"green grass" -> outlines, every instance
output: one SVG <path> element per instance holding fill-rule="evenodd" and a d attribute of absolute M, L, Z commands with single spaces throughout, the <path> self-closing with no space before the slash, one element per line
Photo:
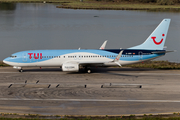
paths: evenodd
<path fill-rule="evenodd" d="M 1 67 L 10 66 L 6 64 L 1 61 L 0 62 L 0 67 Z"/>
<path fill-rule="evenodd" d="M 180 120 L 180 116 L 178 111 L 177 113 L 169 114 L 165 114 L 151 115 L 153 114 L 146 115 L 148 114 L 140 115 L 136 115 L 132 114 L 128 116 L 121 115 L 119 116 L 104 115 L 100 116 L 96 116 L 80 115 L 47 115 L 31 114 L 26 114 L 22 115 L 13 113 L 0 113 L 0 120 L 47 120 L 52 119 L 69 120 Z"/>
<path fill-rule="evenodd" d="M 84 2 L 80 2 L 80 0 L 75 0 L 71 1 L 69 0 L 69 2 L 68 3 L 64 3 L 61 5 L 57 7 L 61 8 L 76 9 L 95 9 L 102 10 L 100 9 L 105 10 L 103 9 L 112 10 L 142 10 L 159 11 L 180 11 L 180 6 L 179 4 L 173 5 L 159 5 L 155 3 L 138 3 L 134 2 L 136 3 L 128 2 L 101 2 L 88 0 L 84 0 Z"/>
<path fill-rule="evenodd" d="M 43 3 L 45 1 L 47 3 L 61 3 L 56 7 L 60 8 L 75 9 L 89 9 L 106 10 L 141 10 L 158 11 L 167 11 L 180 12 L 180 4 L 170 5 L 161 5 L 154 3 L 146 3 L 128 2 L 107 2 L 91 0 L 83 0 L 83 2 L 80 2 L 80 0 L 0 0 L 0 2 L 32 2 Z"/>
<path fill-rule="evenodd" d="M 98 117 L 100 118 L 96 117 L 96 118 L 91 117 L 87 117 L 89 118 L 60 118 L 60 120 L 180 120 L 180 117 L 171 117 L 167 118 L 159 117 L 149 117 L 137 118 L 133 117 L 135 118 L 132 117 L 120 118 L 121 117 L 107 118 Z M 46 119 L 34 118 L 0 118 L 0 120 L 48 120 L 50 119 Z"/>
<path fill-rule="evenodd" d="M 162 69 L 180 69 L 180 63 L 177 63 L 165 61 L 149 61 L 141 63 L 140 63 L 129 65 L 122 66 L 125 67 L 140 68 L 147 68 Z"/>

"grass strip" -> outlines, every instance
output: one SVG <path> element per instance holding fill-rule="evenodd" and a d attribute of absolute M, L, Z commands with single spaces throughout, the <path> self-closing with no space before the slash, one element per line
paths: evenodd
<path fill-rule="evenodd" d="M 165 11 L 180 12 L 180 6 L 179 4 L 171 5 L 159 5 L 155 3 L 145 3 L 129 2 L 111 2 L 97 1 L 87 0 L 83 0 L 83 2 L 80 2 L 80 0 L 72 0 L 74 1 L 69 0 L 67 3 L 63 3 L 59 6 L 57 6 L 58 8 L 75 9 L 88 9 L 105 10 L 140 10 L 157 11 Z"/>
<path fill-rule="evenodd" d="M 147 68 L 162 69 L 180 69 L 180 63 L 171 62 L 165 61 L 149 61 L 145 62 L 134 64 L 122 66 L 125 67 L 140 68 Z"/>
<path fill-rule="evenodd" d="M 61 120 L 180 120 L 180 117 L 153 117 L 153 116 L 139 117 L 141 118 L 132 116 L 124 117 L 116 117 L 112 118 L 108 117 L 94 117 L 88 116 L 90 117 L 83 118 L 79 117 L 75 117 L 74 119 L 74 117 L 60 118 L 58 119 Z M 50 119 L 36 118 L 0 118 L 0 120 L 48 120 Z"/>
<path fill-rule="evenodd" d="M 0 62 L 0 67 L 1 67 L 10 66 L 6 64 L 1 61 Z"/>
<path fill-rule="evenodd" d="M 16 2 L 32 3 L 57 3 L 61 4 L 56 7 L 58 8 L 75 9 L 88 9 L 105 10 L 142 10 L 155 11 L 176 12 L 180 12 L 180 4 L 170 5 L 160 5 L 156 3 L 150 3 L 132 2 L 127 1 L 117 2 L 107 2 L 103 1 L 89 0 L 83 0 L 83 2 L 80 2 L 80 0 L 0 0 L 0 2 L 13 2 L 18 3 Z"/>

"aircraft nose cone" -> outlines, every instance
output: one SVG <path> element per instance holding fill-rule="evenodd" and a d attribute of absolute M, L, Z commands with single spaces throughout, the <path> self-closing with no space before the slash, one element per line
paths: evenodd
<path fill-rule="evenodd" d="M 4 61 L 3 59 L 3 63 L 6 63 L 5 59 Z"/>
<path fill-rule="evenodd" d="M 3 63 L 8 64 L 8 62 L 9 58 L 5 58 L 3 61 Z"/>

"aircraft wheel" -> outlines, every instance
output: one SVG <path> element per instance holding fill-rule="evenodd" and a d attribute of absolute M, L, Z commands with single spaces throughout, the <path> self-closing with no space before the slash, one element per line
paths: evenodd
<path fill-rule="evenodd" d="M 24 71 L 22 69 L 18 71 L 22 73 Z"/>
<path fill-rule="evenodd" d="M 89 73 L 90 75 L 91 71 L 90 68 L 89 70 L 88 68 L 87 73 Z"/>

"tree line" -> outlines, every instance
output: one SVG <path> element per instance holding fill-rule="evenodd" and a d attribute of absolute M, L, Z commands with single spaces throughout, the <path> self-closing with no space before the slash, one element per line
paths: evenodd
<path fill-rule="evenodd" d="M 124 2 L 122 1 L 134 2 L 147 3 L 156 3 L 160 5 L 173 5 L 179 3 L 180 3 L 180 0 L 97 0 L 95 1 L 99 1 L 112 2 Z"/>

